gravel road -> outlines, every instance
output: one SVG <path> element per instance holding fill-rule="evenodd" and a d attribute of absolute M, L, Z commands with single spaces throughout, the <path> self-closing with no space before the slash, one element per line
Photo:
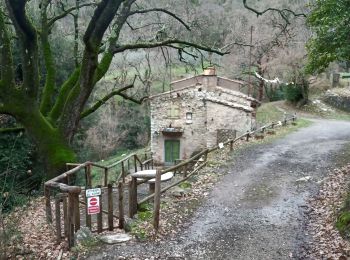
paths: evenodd
<path fill-rule="evenodd" d="M 308 197 L 317 192 L 318 182 L 326 177 L 328 170 L 333 169 L 338 157 L 342 155 L 342 150 L 350 139 L 350 122 L 320 120 L 313 120 L 314 124 L 309 127 L 301 129 L 283 138 L 264 145 L 252 146 L 243 150 L 219 170 L 228 172 L 219 182 L 212 191 L 209 197 L 196 212 L 190 222 L 176 238 L 170 238 L 160 242 L 136 243 L 131 243 L 106 247 L 92 254 L 88 259 L 236 259 L 299 259 L 298 252 L 305 239 L 303 229 L 305 204 Z M 311 176 L 311 180 L 306 182 L 295 182 L 299 179 L 306 176 Z"/>

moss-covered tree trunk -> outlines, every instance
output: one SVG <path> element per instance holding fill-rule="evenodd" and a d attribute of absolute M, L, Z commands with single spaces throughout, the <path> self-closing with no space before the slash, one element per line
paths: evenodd
<path fill-rule="evenodd" d="M 71 145 L 81 119 L 91 114 L 116 94 L 138 103 L 137 100 L 122 93 L 133 86 L 133 84 L 122 87 L 109 93 L 89 108 L 86 106 L 96 84 L 107 72 L 115 54 L 128 50 L 165 46 L 181 50 L 189 47 L 214 52 L 220 55 L 226 54 L 207 47 L 173 38 L 147 41 L 119 44 L 119 36 L 122 28 L 126 22 L 132 15 L 153 12 L 161 12 L 174 18 L 188 29 L 188 25 L 176 15 L 167 10 L 160 8 L 144 9 L 136 5 L 132 8 L 136 0 L 104 0 L 85 2 L 76 1 L 74 6 L 69 6 L 69 0 L 66 7 L 57 8 L 51 0 L 41 0 L 37 10 L 40 12 L 38 16 L 40 22 L 34 26 L 33 19 L 28 18 L 26 5 L 30 2 L 26 0 L 6 0 L 0 2 L 0 113 L 12 115 L 33 139 L 37 145 L 40 153 L 47 165 L 47 178 L 52 177 L 64 172 L 66 162 L 74 162 L 76 157 Z M 94 8 L 94 11 L 83 37 L 82 59 L 78 60 L 77 54 L 79 45 L 75 43 L 75 69 L 61 86 L 57 86 L 57 69 L 50 42 L 50 36 L 54 31 L 54 23 L 74 12 L 77 20 L 79 9 L 84 7 Z M 12 46 L 21 46 L 20 54 L 24 77 L 19 80 L 15 77 L 15 64 L 13 64 L 12 51 Z M 45 74 L 40 74 L 40 66 L 44 66 Z M 105 35 L 108 27 L 112 33 Z M 78 29 L 76 25 L 76 41 Z"/>
<path fill-rule="evenodd" d="M 25 128 L 27 133 L 33 140 L 36 143 L 38 150 L 44 161 L 46 166 L 46 178 L 52 178 L 65 171 L 66 167 L 64 166 L 69 162 L 76 162 L 76 154 L 62 134 L 62 133 L 57 127 L 53 127 L 49 120 L 43 116 L 38 107 L 34 106 L 30 103 L 26 104 L 21 103 L 21 106 L 18 110 L 13 104 L 12 113 L 20 124 Z M 20 109 L 24 106 L 27 109 Z"/>

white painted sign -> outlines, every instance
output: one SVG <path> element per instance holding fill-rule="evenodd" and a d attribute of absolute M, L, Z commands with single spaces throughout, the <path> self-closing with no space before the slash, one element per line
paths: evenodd
<path fill-rule="evenodd" d="M 96 197 L 88 197 L 87 199 L 88 215 L 92 215 L 100 213 L 100 199 L 97 195 Z"/>
<path fill-rule="evenodd" d="M 101 194 L 101 188 L 96 188 L 92 189 L 87 189 L 86 192 L 86 197 L 91 197 L 100 196 Z"/>

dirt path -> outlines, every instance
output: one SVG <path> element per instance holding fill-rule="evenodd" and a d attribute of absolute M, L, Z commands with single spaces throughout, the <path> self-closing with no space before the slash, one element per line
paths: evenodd
<path fill-rule="evenodd" d="M 169 239 L 162 242 L 140 243 L 113 246 L 105 248 L 91 256 L 90 259 L 165 259 L 283 259 L 298 258 L 298 253 L 304 239 L 303 222 L 303 211 L 306 199 L 318 189 L 317 181 L 324 179 L 328 171 L 332 169 L 345 144 L 350 140 L 350 122 L 316 120 L 313 125 L 293 133 L 282 139 L 269 144 L 247 148 L 220 169 L 228 172 L 212 191 L 208 199 L 197 211 L 189 224 L 184 228 L 183 233 L 175 239 Z M 296 183 L 296 180 L 305 176 L 312 176 L 312 181 Z"/>

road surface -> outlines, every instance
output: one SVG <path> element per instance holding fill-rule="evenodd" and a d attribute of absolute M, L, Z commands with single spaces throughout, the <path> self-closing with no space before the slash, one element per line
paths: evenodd
<path fill-rule="evenodd" d="M 254 146 L 245 149 L 222 166 L 221 170 L 228 172 L 216 185 L 209 197 L 195 213 L 190 222 L 177 237 L 160 242 L 143 243 L 109 246 L 93 253 L 88 259 L 233 259 L 237 260 L 244 259 L 298 259 L 298 252 L 305 239 L 303 230 L 304 216 L 303 211 L 306 205 L 306 199 L 316 192 L 318 186 L 317 182 L 325 178 L 329 170 L 334 168 L 338 159 L 350 138 L 350 122 L 322 120 L 314 120 L 313 124 L 307 128 L 303 128 L 283 138 L 264 145 Z M 295 182 L 299 179 L 306 176 L 311 176 L 311 181 L 305 182 Z"/>

